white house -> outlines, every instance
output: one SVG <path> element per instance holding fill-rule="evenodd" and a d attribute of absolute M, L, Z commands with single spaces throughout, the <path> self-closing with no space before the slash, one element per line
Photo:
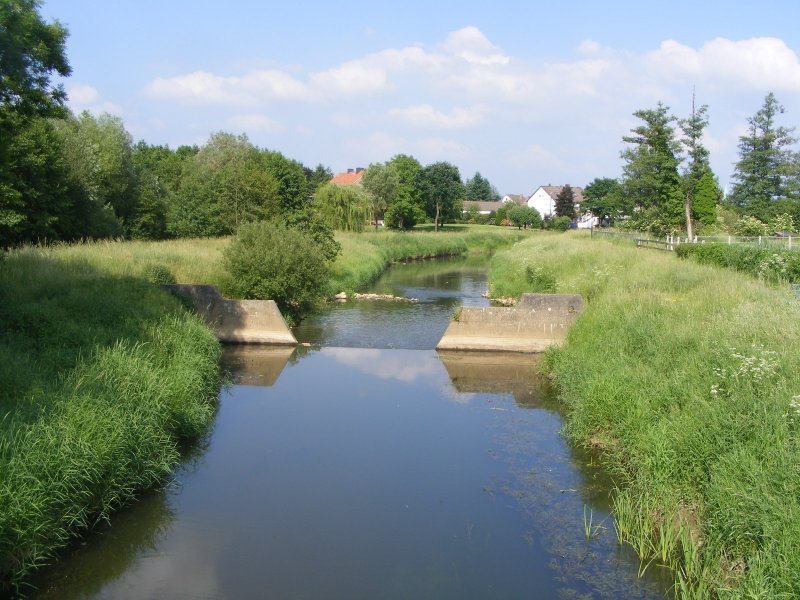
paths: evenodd
<path fill-rule="evenodd" d="M 555 202 L 558 195 L 565 186 L 541 186 L 527 199 L 527 206 L 536 209 L 543 218 L 550 216 L 555 216 Z M 583 199 L 583 189 L 579 187 L 572 187 L 575 200 L 575 212 L 578 213 L 580 209 L 580 205 Z"/>
<path fill-rule="evenodd" d="M 523 194 L 507 194 L 501 199 L 503 203 L 511 202 L 515 203 L 519 205 L 526 205 L 527 197 Z"/>

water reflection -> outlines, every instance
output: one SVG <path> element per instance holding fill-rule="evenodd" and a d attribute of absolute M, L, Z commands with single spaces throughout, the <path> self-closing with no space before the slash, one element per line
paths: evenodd
<path fill-rule="evenodd" d="M 327 348 L 294 356 L 238 348 L 226 357 L 237 383 L 224 392 L 213 436 L 202 460 L 176 473 L 179 483 L 114 518 L 114 525 L 62 563 L 41 598 L 508 598 L 660 598 L 663 592 L 658 581 L 637 578 L 635 562 L 618 550 L 609 519 L 600 535 L 588 541 L 583 534 L 583 507 L 590 506 L 597 524 L 608 516 L 601 470 L 570 450 L 559 435 L 560 416 L 549 408 L 546 382 L 537 381 L 533 357 L 406 350 Z"/>

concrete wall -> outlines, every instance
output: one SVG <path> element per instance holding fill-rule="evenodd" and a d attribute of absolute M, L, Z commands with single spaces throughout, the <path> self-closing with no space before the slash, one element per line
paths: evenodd
<path fill-rule="evenodd" d="M 206 285 L 166 285 L 162 287 L 187 298 L 204 321 L 208 323 L 222 342 L 239 343 L 290 345 L 297 345 L 297 341 L 287 326 L 274 301 L 270 300 L 232 300 L 224 298 L 214 286 Z"/>
<path fill-rule="evenodd" d="M 451 322 L 437 346 L 440 350 L 483 350 L 521 352 L 540 352 L 552 345 L 562 343 L 570 325 L 583 308 L 583 299 L 578 295 L 546 294 L 524 294 L 514 308 L 481 308 L 463 307 L 456 320 Z"/>

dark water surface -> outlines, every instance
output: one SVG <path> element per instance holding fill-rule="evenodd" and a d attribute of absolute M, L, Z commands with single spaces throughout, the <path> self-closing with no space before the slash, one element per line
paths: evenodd
<path fill-rule="evenodd" d="M 376 287 L 380 292 L 403 293 L 419 298 L 420 304 L 346 303 L 306 324 L 300 337 L 323 344 L 315 349 L 228 348 L 226 360 L 236 383 L 221 393 L 219 413 L 205 446 L 176 473 L 174 483 L 115 516 L 111 527 L 91 535 L 43 578 L 39 598 L 364 598 L 576 598 L 664 598 L 664 582 L 637 576 L 637 564 L 628 550 L 617 545 L 607 505 L 608 480 L 590 458 L 571 449 L 558 434 L 562 419 L 536 372 L 534 356 L 437 352 L 432 349 L 459 302 L 480 302 L 486 276 L 471 264 L 447 263 L 437 272 L 432 264 L 396 267 Z M 585 532 L 589 514 L 596 529 L 588 539 Z"/>

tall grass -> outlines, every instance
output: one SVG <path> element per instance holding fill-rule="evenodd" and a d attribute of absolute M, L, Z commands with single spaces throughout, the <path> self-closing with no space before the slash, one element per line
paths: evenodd
<path fill-rule="evenodd" d="M 770 288 L 739 273 L 680 260 L 676 257 L 568 234 L 533 238 L 494 254 L 490 284 L 494 295 L 511 295 L 530 290 L 529 267 L 544 269 L 555 279 L 557 292 L 582 294 L 588 301 L 584 312 L 569 331 L 565 346 L 546 353 L 546 365 L 556 380 L 561 399 L 568 409 L 565 433 L 576 442 L 603 452 L 618 482 L 615 516 L 618 534 L 637 549 L 645 567 L 652 561 L 674 567 L 677 594 L 683 597 L 800 597 L 800 348 L 800 303 L 785 289 Z"/>
<path fill-rule="evenodd" d="M 122 244 L 97 244 L 49 249 L 30 248 L 14 252 L 0 262 L 0 500 L 0 594 L 18 592 L 29 571 L 47 562 L 68 540 L 166 476 L 178 460 L 182 443 L 203 433 L 213 416 L 218 385 L 219 344 L 201 321 L 186 313 L 178 302 L 136 274 L 142 261 L 122 257 L 131 250 Z"/>

